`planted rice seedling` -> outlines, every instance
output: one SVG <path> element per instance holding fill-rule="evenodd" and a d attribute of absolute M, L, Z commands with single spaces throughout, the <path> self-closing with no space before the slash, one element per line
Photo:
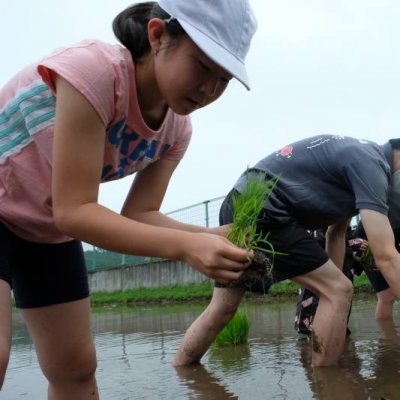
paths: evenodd
<path fill-rule="evenodd" d="M 231 320 L 218 335 L 214 341 L 214 346 L 234 345 L 238 345 L 243 344 L 247 342 L 250 325 L 250 321 L 246 314 L 238 310 Z"/>

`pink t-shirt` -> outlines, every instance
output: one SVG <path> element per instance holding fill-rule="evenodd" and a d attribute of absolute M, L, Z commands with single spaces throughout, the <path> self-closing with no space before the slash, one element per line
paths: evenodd
<path fill-rule="evenodd" d="M 138 103 L 135 79 L 134 65 L 129 50 L 119 45 L 112 45 L 96 40 L 86 40 L 74 46 L 57 50 L 53 54 L 37 63 L 27 67 L 9 81 L 0 91 L 0 220 L 19 236 L 28 240 L 53 243 L 71 240 L 55 227 L 52 215 L 51 188 L 52 158 L 52 148 L 56 95 L 50 74 L 51 70 L 63 77 L 85 96 L 99 115 L 106 129 L 105 151 L 101 181 L 104 182 L 121 178 L 140 170 L 161 158 L 179 160 L 183 157 L 191 138 L 191 126 L 190 117 L 177 115 L 170 108 L 161 126 L 156 132 L 149 128 L 143 120 Z"/>

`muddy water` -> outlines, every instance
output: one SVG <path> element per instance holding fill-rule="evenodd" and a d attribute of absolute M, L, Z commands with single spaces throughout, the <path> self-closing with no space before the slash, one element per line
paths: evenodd
<path fill-rule="evenodd" d="M 93 314 L 93 325 L 99 361 L 97 376 L 101 398 L 106 400 L 159 399 L 183 400 L 188 399 L 216 400 L 229 399 L 252 400 L 270 399 L 307 400 L 311 399 L 334 400 L 358 400 L 371 399 L 400 400 L 400 320 L 397 307 L 394 323 L 378 324 L 373 317 L 375 304 L 373 299 L 354 302 L 350 323 L 351 335 L 341 367 L 320 368 L 313 370 L 310 366 L 310 342 L 300 339 L 293 329 L 294 302 L 261 305 L 247 304 L 241 309 L 249 315 L 251 323 L 250 337 L 247 345 L 237 347 L 211 348 L 203 360 L 203 366 L 189 367 L 176 369 L 171 366 L 171 361 L 186 328 L 205 306 L 191 305 L 168 307 L 147 307 L 118 311 L 109 311 Z M 14 331 L 12 355 L 5 385 L 0 395 L 0 400 L 35 400 L 46 399 L 46 383 L 40 372 L 32 344 L 19 315 L 14 316 Z"/>

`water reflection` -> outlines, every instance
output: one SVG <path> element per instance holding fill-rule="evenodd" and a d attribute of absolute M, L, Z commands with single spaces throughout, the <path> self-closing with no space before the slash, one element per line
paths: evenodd
<path fill-rule="evenodd" d="M 216 400 L 239 399 L 239 397 L 226 389 L 226 388 L 218 378 L 212 374 L 202 365 L 197 365 L 195 366 L 189 366 L 177 367 L 175 368 L 180 381 L 189 389 L 188 394 L 188 399 L 205 400 L 209 400 L 211 399 Z"/>
<path fill-rule="evenodd" d="M 221 346 L 223 347 L 212 346 L 209 351 L 208 356 L 210 366 L 214 369 L 230 374 L 242 373 L 248 370 L 251 366 L 251 358 L 250 347 L 247 343 L 243 345 L 233 346 Z M 236 363 L 232 363 L 232 359 L 234 359 Z"/>
<path fill-rule="evenodd" d="M 381 396 L 379 397 L 386 399 L 400 399 L 400 338 L 398 330 L 392 321 L 380 320 L 379 325 L 381 335 L 378 342 L 377 351 L 372 361 L 374 373 L 372 376 L 368 377 L 367 382 L 370 388 L 370 392 L 373 398 Z"/>
<path fill-rule="evenodd" d="M 354 341 L 348 340 L 346 344 L 345 353 L 340 366 L 324 367 L 315 368 L 311 367 L 311 348 L 310 343 L 302 342 L 299 346 L 301 361 L 305 369 L 310 388 L 316 399 L 333 400 L 341 399 L 342 400 L 348 400 L 369 399 L 367 387 L 366 383 L 360 373 L 361 365 L 361 360 L 357 357 L 357 353 L 354 345 Z"/>
<path fill-rule="evenodd" d="M 400 344 L 397 312 L 395 321 L 375 321 L 374 316 L 374 302 L 359 301 L 354 303 L 350 324 L 352 334 L 348 340 L 345 354 L 339 367 L 312 368 L 310 364 L 311 358 L 311 346 L 307 340 L 300 340 L 293 328 L 294 302 L 272 304 L 246 305 L 242 310 L 248 314 L 251 323 L 249 344 L 235 347 L 212 347 L 203 360 L 203 366 L 172 368 L 171 361 L 185 330 L 203 309 L 202 305 L 189 305 L 169 307 L 147 307 L 125 310 L 109 310 L 93 314 L 93 327 L 99 361 L 98 380 L 102 399 L 125 400 L 140 399 L 159 400 L 211 399 L 235 399 L 248 400 L 271 399 L 376 400 L 400 400 Z M 32 343 L 20 317 L 17 313 L 14 317 L 14 331 L 12 356 L 4 390 L 0 395 L 1 400 L 46 399 L 46 383 L 40 372 Z"/>
<path fill-rule="evenodd" d="M 400 347 L 400 336 L 393 320 L 376 320 L 378 339 L 370 340 L 352 338 L 347 340 L 345 354 L 339 367 L 312 368 L 310 364 L 311 360 L 311 347 L 308 341 L 299 342 L 299 353 L 312 391 L 316 399 L 333 400 L 341 399 L 346 400 L 377 399 L 382 400 L 400 400 Z"/>

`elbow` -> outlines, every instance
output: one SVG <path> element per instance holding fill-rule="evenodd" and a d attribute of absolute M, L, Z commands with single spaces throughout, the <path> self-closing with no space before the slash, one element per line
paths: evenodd
<path fill-rule="evenodd" d="M 75 238 L 76 234 L 75 230 L 73 229 L 74 225 L 73 221 L 72 214 L 71 212 L 65 209 L 61 208 L 54 208 L 53 211 L 53 217 L 54 223 L 57 229 L 64 234 L 71 237 Z"/>

